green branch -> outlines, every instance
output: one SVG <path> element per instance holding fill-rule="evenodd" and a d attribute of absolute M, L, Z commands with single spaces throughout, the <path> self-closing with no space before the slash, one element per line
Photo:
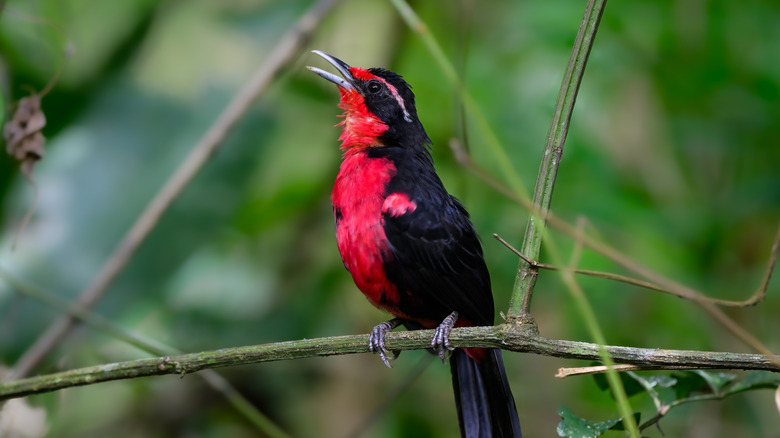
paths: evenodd
<path fill-rule="evenodd" d="M 587 61 L 606 2 L 606 0 L 591 0 L 588 4 L 577 35 L 558 96 L 546 142 L 534 192 L 533 204 L 536 210 L 531 212 L 522 246 L 520 250 L 529 259 L 538 260 L 545 231 L 546 214 L 550 207 L 554 185 L 577 95 Z M 524 261 L 520 260 L 508 314 L 509 318 L 527 319 L 533 290 L 537 276 L 537 270 Z"/>
<path fill-rule="evenodd" d="M 273 361 L 368 352 L 368 335 L 351 335 L 274 343 L 231 348 L 172 356 L 151 358 L 94 366 L 0 383 L 0 400 L 20 397 L 109 381 L 169 374 L 184 375 L 208 369 Z M 540 336 L 522 325 L 505 324 L 493 327 L 458 328 L 451 331 L 450 340 L 454 347 L 487 347 L 571 359 L 600 360 L 598 344 L 548 339 Z M 615 362 L 636 364 L 648 367 L 686 367 L 700 369 L 731 369 L 780 371 L 780 367 L 771 359 L 759 354 L 654 349 L 612 346 L 602 346 Z M 388 349 L 400 351 L 429 348 L 433 330 L 390 333 L 386 338 Z"/>

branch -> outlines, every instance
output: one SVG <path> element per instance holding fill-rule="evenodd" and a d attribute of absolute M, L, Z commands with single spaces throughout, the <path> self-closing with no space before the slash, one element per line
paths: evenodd
<path fill-rule="evenodd" d="M 0 383 L 0 400 L 20 397 L 102 382 L 176 373 L 181 376 L 206 369 L 321 356 L 368 353 L 368 335 L 351 335 L 324 338 L 309 339 L 231 348 L 172 356 L 151 358 L 94 366 L 7 382 Z M 599 345 L 590 343 L 548 339 L 536 334 L 531 325 L 504 325 L 489 327 L 455 328 L 449 336 L 454 347 L 478 347 L 497 348 L 540 355 L 572 359 L 600 360 Z M 780 371 L 780 357 L 769 358 L 758 354 L 655 349 L 614 346 L 603 346 L 616 362 L 649 366 L 681 366 L 702 369 L 731 369 Z M 389 350 L 429 349 L 433 330 L 388 333 L 386 340 Z"/>

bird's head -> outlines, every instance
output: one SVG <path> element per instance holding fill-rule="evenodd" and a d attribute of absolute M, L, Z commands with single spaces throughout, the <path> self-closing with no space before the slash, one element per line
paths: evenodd
<path fill-rule="evenodd" d="M 334 56 L 317 50 L 312 51 L 322 57 L 337 69 L 341 76 L 310 66 L 308 69 L 338 86 L 341 94 L 340 107 L 345 110 L 341 139 L 343 149 L 348 150 L 370 147 L 397 146 L 424 150 L 430 141 L 417 116 L 414 95 L 410 87 L 401 76 L 389 70 L 378 68 L 365 69 L 356 67 L 351 67 Z"/>

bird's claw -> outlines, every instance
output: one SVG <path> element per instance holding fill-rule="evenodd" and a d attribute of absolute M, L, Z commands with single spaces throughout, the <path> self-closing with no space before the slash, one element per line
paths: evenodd
<path fill-rule="evenodd" d="M 370 352 L 379 354 L 380 358 L 386 366 L 392 368 L 389 362 L 396 359 L 400 355 L 400 351 L 392 351 L 387 349 L 385 343 L 385 335 L 391 331 L 400 324 L 400 320 L 395 319 L 379 324 L 373 328 L 370 334 L 368 347 Z"/>
<path fill-rule="evenodd" d="M 454 311 L 444 319 L 440 325 L 436 327 L 431 344 L 432 349 L 436 352 L 442 361 L 444 363 L 448 356 L 450 351 L 454 350 L 449 340 L 449 335 L 458 317 L 458 313 Z"/>

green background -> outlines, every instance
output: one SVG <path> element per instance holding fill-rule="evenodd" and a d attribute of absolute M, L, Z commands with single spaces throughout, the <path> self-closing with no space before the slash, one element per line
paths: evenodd
<path fill-rule="evenodd" d="M 464 133 L 458 96 L 416 34 L 409 31 L 389 2 L 350 0 L 336 8 L 290 67 L 276 78 L 162 220 L 95 310 L 130 330 L 188 351 L 365 332 L 388 316 L 373 308 L 358 292 L 337 256 L 329 194 L 339 163 L 337 89 L 306 70 L 305 65 L 328 66 L 309 49 L 324 50 L 355 66 L 392 68 L 413 85 L 420 117 L 433 141 L 436 166 L 448 189 L 465 203 L 483 239 L 498 312 L 506 310 L 518 259 L 489 236 L 495 232 L 519 247 L 528 214 L 457 164 L 447 144 Z M 687 1 L 614 1 L 607 6 L 577 101 L 553 199 L 553 211 L 566 220 L 588 219 L 589 232 L 649 267 L 718 298 L 746 299 L 759 284 L 780 215 L 780 3 L 757 1 Z M 0 158 L 0 268 L 69 300 L 88 284 L 139 213 L 244 82 L 311 2 L 305 1 L 10 0 L 0 17 L 1 85 L 6 105 L 41 88 L 64 66 L 54 90 L 43 99 L 48 153 L 35 169 L 41 200 L 15 251 L 9 247 L 34 193 L 10 157 Z M 434 1 L 411 3 L 457 68 L 505 148 L 512 166 L 528 189 L 533 187 L 556 97 L 585 3 L 568 1 Z M 292 436 L 449 437 L 458 434 L 448 370 L 424 352 L 405 352 L 391 370 L 369 355 L 307 359 L 219 370 L 244 395 Z M 28 398 L 31 405 L 44 407 L 50 436 L 247 437 L 260 434 L 199 378 L 168 376 L 102 384 Z M 579 278 L 610 345 L 751 352 L 693 303 L 603 280 Z M 590 420 L 617 417 L 613 401 L 587 377 L 554 379 L 558 367 L 581 366 L 583 362 L 509 353 L 504 358 L 526 436 L 554 436 L 560 405 Z M 777 436 L 780 420 L 770 390 L 674 409 L 661 424 L 668 436 Z M 0 365 L 11 366 L 57 314 L 0 283 Z M 572 299 L 555 273 L 542 272 L 531 311 L 545 337 L 591 341 Z M 37 373 L 149 356 L 92 329 L 80 328 L 59 346 Z M 780 350 L 779 292 L 775 281 L 764 304 L 726 313 L 776 352 Z M 465 125 L 470 151 L 480 165 L 503 180 L 499 164 L 471 115 Z M 603 257 L 586 250 L 580 267 L 624 272 Z M 420 377 L 387 406 L 382 405 L 412 377 L 422 361 L 430 363 Z M 648 419 L 654 412 L 648 399 L 634 396 L 631 405 Z M 555 234 L 568 259 L 572 239 Z"/>

